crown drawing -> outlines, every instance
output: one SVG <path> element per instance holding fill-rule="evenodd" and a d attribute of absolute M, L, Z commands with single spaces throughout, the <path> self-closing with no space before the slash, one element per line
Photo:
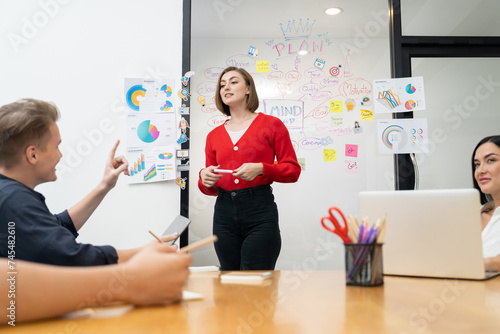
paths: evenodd
<path fill-rule="evenodd" d="M 280 25 L 282 32 L 285 38 L 285 41 L 297 39 L 306 39 L 311 35 L 312 29 L 316 21 L 315 19 L 311 24 L 308 18 L 304 24 L 301 18 L 296 24 L 296 20 L 289 21 L 285 29 L 281 22 Z"/>

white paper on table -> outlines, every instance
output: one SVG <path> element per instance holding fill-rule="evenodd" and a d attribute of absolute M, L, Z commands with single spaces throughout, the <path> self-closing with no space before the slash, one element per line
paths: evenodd
<path fill-rule="evenodd" d="M 199 293 L 188 291 L 184 290 L 182 299 L 183 301 L 187 301 L 203 299 L 203 295 Z"/>
<path fill-rule="evenodd" d="M 219 267 L 215 266 L 197 266 L 195 267 L 189 267 L 189 269 L 191 273 L 206 272 L 220 272 L 220 271 Z"/>

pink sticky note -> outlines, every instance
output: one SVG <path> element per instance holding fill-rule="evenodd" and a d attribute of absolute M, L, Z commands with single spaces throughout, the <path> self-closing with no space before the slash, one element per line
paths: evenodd
<path fill-rule="evenodd" d="M 358 168 L 357 163 L 356 161 L 350 161 L 346 160 L 345 163 L 345 172 L 348 173 L 356 173 L 358 172 Z"/>
<path fill-rule="evenodd" d="M 345 151 L 345 156 L 352 157 L 357 157 L 358 155 L 358 145 L 350 144 L 346 144 Z"/>

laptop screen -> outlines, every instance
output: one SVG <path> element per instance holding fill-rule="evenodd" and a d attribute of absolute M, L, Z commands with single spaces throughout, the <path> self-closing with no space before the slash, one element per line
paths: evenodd
<path fill-rule="evenodd" d="M 480 202 L 478 190 L 472 189 L 441 189 L 439 190 L 388 191 L 360 192 L 359 197 L 359 205 L 361 217 L 368 216 L 372 222 L 387 213 L 386 233 L 383 250 L 383 258 L 384 274 L 410 276 L 480 279 L 485 277 L 482 249 L 481 234 Z"/>

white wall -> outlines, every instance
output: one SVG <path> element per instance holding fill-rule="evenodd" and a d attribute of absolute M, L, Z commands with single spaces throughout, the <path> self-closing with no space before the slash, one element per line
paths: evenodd
<path fill-rule="evenodd" d="M 61 129 L 63 158 L 58 167 L 59 180 L 54 183 L 45 184 L 35 189 L 45 194 L 50 211 L 59 212 L 75 203 L 95 186 L 101 177 L 108 152 L 117 138 L 122 140 L 118 153 L 123 155 L 125 147 L 124 77 L 154 77 L 164 75 L 181 78 L 182 0 L 152 0 L 138 1 L 128 0 L 96 1 L 31 0 L 27 1 L 1 1 L 0 21 L 2 25 L 0 44 L 1 106 L 26 96 L 55 102 L 61 111 L 62 117 L 58 124 Z M 79 241 L 97 244 L 109 244 L 122 248 L 139 246 L 150 240 L 149 230 L 161 233 L 179 212 L 179 188 L 174 181 L 143 185 L 127 185 L 122 175 L 115 189 L 111 192 L 81 231 Z"/>

